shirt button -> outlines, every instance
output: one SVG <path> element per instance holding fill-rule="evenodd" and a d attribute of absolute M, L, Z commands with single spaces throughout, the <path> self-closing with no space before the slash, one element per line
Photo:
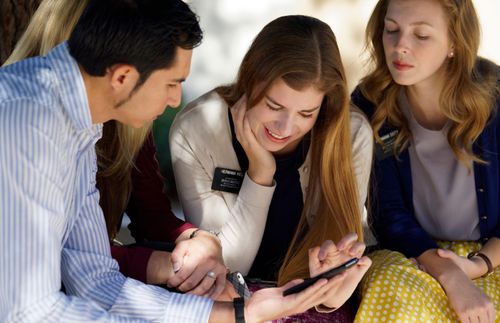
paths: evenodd
<path fill-rule="evenodd" d="M 482 192 L 483 194 L 484 190 L 483 188 L 479 188 L 478 190 L 481 194 Z"/>
<path fill-rule="evenodd" d="M 487 220 L 487 216 L 482 216 L 481 219 L 483 220 Z"/>

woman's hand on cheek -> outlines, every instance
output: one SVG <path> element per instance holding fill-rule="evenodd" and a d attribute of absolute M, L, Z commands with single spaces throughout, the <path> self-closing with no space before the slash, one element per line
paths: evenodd
<path fill-rule="evenodd" d="M 235 128 L 236 138 L 242 146 L 247 156 L 249 163 L 248 175 L 252 181 L 260 185 L 271 186 L 273 182 L 273 178 L 276 168 L 275 157 L 260 144 L 252 130 L 248 119 L 247 108 L 247 99 L 245 94 L 231 107 L 231 112 Z"/>

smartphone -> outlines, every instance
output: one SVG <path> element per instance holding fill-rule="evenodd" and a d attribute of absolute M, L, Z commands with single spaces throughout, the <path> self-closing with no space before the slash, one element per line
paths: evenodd
<path fill-rule="evenodd" d="M 288 289 L 283 292 L 283 296 L 287 296 L 291 294 L 300 292 L 312 285 L 318 280 L 322 278 L 326 278 L 327 279 L 331 278 L 336 275 L 341 273 L 351 267 L 358 263 L 359 259 L 357 258 L 353 258 L 339 266 L 325 272 L 317 276 L 310 278 L 306 278 L 303 282 Z"/>

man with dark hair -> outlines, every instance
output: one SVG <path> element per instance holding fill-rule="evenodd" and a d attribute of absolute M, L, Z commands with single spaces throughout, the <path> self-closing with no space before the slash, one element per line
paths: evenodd
<path fill-rule="evenodd" d="M 94 145 L 101 135 L 103 122 L 117 120 L 130 126 L 139 127 L 151 121 L 163 112 L 166 106 L 177 106 L 180 102 L 181 84 L 189 73 L 192 50 L 202 39 L 196 15 L 181 0 L 91 0 L 68 42 L 58 46 L 45 57 L 36 57 L 0 69 L 0 251 L 0 322 L 139 321 L 198 322 L 243 322 L 245 314 L 249 322 L 266 320 L 303 311 L 322 302 L 330 285 L 324 278 L 303 292 L 284 297 L 282 291 L 298 282 L 292 282 L 280 288 L 260 290 L 245 303 L 240 299 L 232 302 L 216 302 L 199 296 L 176 294 L 155 286 L 148 286 L 120 274 L 116 262 L 111 258 L 105 223 L 99 204 L 99 194 L 95 187 L 96 159 Z M 66 294 L 61 292 L 61 279 L 66 287 Z"/>

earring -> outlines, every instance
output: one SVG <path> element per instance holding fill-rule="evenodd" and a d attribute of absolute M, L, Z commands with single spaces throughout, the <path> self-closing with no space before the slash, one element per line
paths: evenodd
<path fill-rule="evenodd" d="M 454 57 L 454 52 L 453 51 L 449 53 L 449 57 L 452 58 L 450 57 Z"/>

